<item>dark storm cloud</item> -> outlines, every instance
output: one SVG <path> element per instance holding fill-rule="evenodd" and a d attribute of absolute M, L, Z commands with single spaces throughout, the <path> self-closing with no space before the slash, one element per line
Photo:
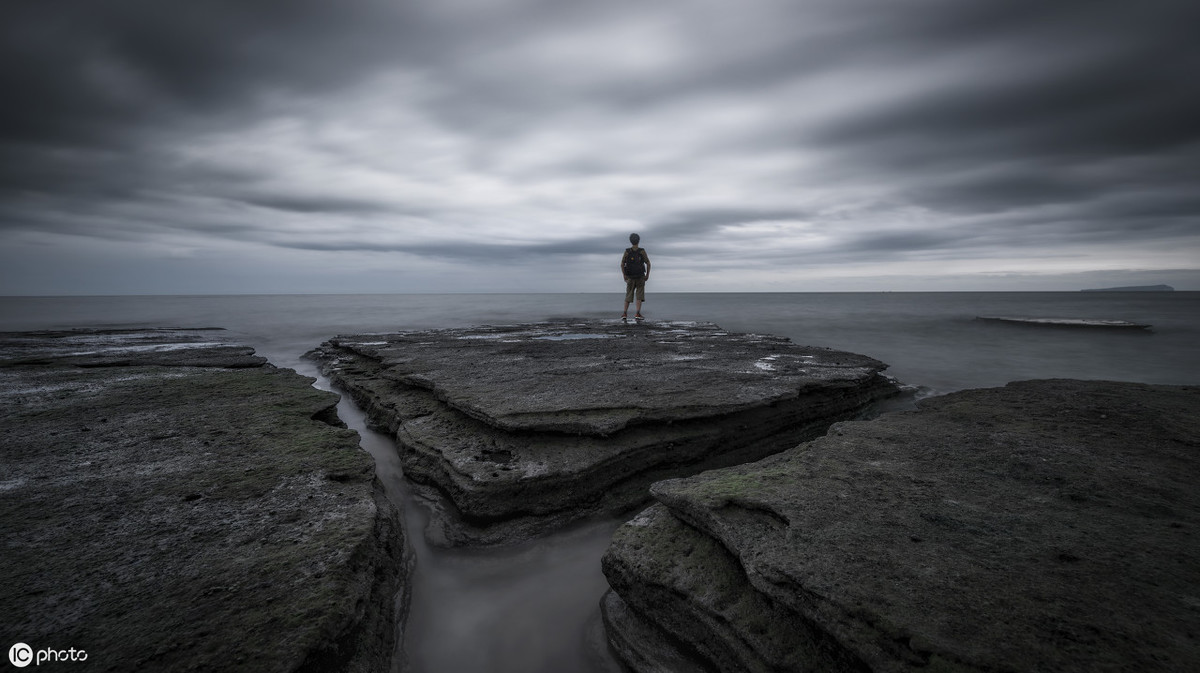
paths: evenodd
<path fill-rule="evenodd" d="M 1195 84 L 1195 73 L 1200 71 L 1200 51 L 1192 29 L 1200 20 L 1200 5 L 1181 2 L 1120 3 L 1110 2 L 1034 3 L 1014 2 L 979 8 L 948 9 L 941 19 L 900 39 L 950 49 L 945 55 L 963 60 L 964 73 L 939 86 L 805 130 L 805 140 L 837 152 L 842 160 L 860 168 L 873 162 L 880 171 L 905 171 L 909 197 L 918 204 L 960 211 L 1005 209 L 1045 203 L 1089 202 L 1130 186 L 1130 182 L 1172 182 L 1182 171 L 1195 179 L 1200 161 L 1200 89 Z M 1170 159 L 1147 174 L 1084 172 L 1079 168 L 1156 154 Z M 971 45 L 987 49 L 973 56 Z M 975 175 L 956 175 L 974 168 Z M 1191 189 L 1179 181 L 1175 188 Z"/>
<path fill-rule="evenodd" d="M 257 97 L 265 91 L 289 91 L 336 87 L 348 60 L 370 64 L 349 40 L 357 36 L 370 37 L 380 17 L 339 11 L 349 5 L 318 2 L 235 2 L 165 3 L 112 0 L 60 3 L 14 0 L 0 12 L 0 87 L 6 102 L 0 106 L 0 230 L 62 236 L 52 241 L 109 241 L 130 250 L 157 238 L 182 234 L 231 241 L 258 241 L 264 234 L 250 217 L 237 221 L 202 212 L 199 204 L 178 198 L 189 193 L 215 201 L 263 178 L 262 169 L 181 164 L 163 150 L 197 132 L 252 118 Z"/>
<path fill-rule="evenodd" d="M 880 150 L 891 166 L 910 161 L 937 162 L 941 157 L 953 162 L 970 162 L 974 155 L 956 152 L 964 148 L 996 158 L 1031 157 L 1051 161 L 1057 158 L 1092 158 L 1184 148 L 1200 140 L 1200 127 L 1194 121 L 1200 109 L 1200 93 L 1189 81 L 1200 65 L 1195 58 L 1180 60 L 1167 53 L 1139 55 L 1134 65 L 1119 62 L 1123 54 L 1113 53 L 1069 72 L 1039 73 L 1035 63 L 1023 64 L 1034 70 L 1017 82 L 989 76 L 983 67 L 975 80 L 956 83 L 939 92 L 927 93 L 887 108 L 867 111 L 852 118 L 837 121 L 813 133 L 814 140 L 844 149 Z M 994 64 L 999 73 L 1003 64 Z"/>
<path fill-rule="evenodd" d="M 269 196 L 254 196 L 241 199 L 243 203 L 252 206 L 296 213 L 311 214 L 397 214 L 399 209 L 387 206 L 377 201 L 297 196 L 267 195 Z M 409 209 L 406 214 L 415 215 L 429 214 L 424 211 Z"/>
<path fill-rule="evenodd" d="M 504 263 L 522 259 L 535 260 L 542 264 L 551 263 L 549 259 L 556 256 L 599 255 L 612 255 L 615 249 L 619 255 L 621 248 L 614 246 L 614 239 L 610 237 L 605 239 L 575 240 L 565 243 L 499 244 L 464 242 L 440 243 L 418 243 L 402 242 L 384 243 L 341 241 L 321 242 L 299 241 L 283 241 L 276 244 L 280 247 L 302 250 L 330 252 L 406 253 L 428 259 L 475 262 Z"/>
<path fill-rule="evenodd" d="M 370 67 L 389 49 L 389 39 L 403 40 L 405 35 L 389 33 L 405 25 L 386 3 L 357 0 L 333 4 L 316 0 L 215 0 L 193 3 L 163 3 L 146 0 L 101 0 L 94 2 L 48 3 L 31 0 L 17 0 L 6 4 L 5 19 L 0 26 L 0 84 L 13 105 L 5 105 L 0 113 L 0 138 L 10 142 L 105 142 L 114 129 L 127 128 L 161 117 L 173 118 L 181 113 L 211 113 L 258 92 L 262 86 L 284 90 L 334 86 L 347 77 L 347 66 Z"/>
<path fill-rule="evenodd" d="M 0 233 L 34 231 L 133 241 L 162 232 L 316 252 L 407 253 L 470 265 L 485 260 L 517 261 L 532 251 L 562 260 L 620 250 L 629 230 L 639 230 L 651 248 L 703 265 L 748 255 L 782 269 L 804 255 L 867 265 L 886 256 L 995 256 L 1086 244 L 1194 243 L 1199 233 L 1200 135 L 1200 50 L 1194 37 L 1200 4 L 1171 0 L 1126 1 L 784 0 L 645 2 L 309 0 L 218 0 L 188 3 L 123 0 L 59 3 L 13 0 L 3 10 L 0 35 Z M 274 129 L 271 120 L 296 121 L 296 128 Z M 212 136 L 226 138 L 217 150 L 206 147 Z"/>
<path fill-rule="evenodd" d="M 864 252 L 874 252 L 890 254 L 901 254 L 914 251 L 926 251 L 949 248 L 960 242 L 965 237 L 963 233 L 909 232 L 869 232 L 855 236 L 853 240 L 842 246 L 837 251 L 842 253 L 849 252 L 856 254 Z"/>
<path fill-rule="evenodd" d="M 909 194 L 914 201 L 944 210 L 967 213 L 992 212 L 1046 204 L 1085 200 L 1095 196 L 1096 185 L 1055 174 L 1043 174 L 1022 167 L 988 172 L 976 175 L 951 175 L 941 179 L 929 178 L 919 186 L 910 190 Z"/>
<path fill-rule="evenodd" d="M 249 169 L 183 164 L 163 151 L 202 131 L 234 127 L 254 120 L 264 97 L 299 92 L 335 92 L 382 66 L 409 31 L 402 4 L 370 0 L 331 3 L 318 0 L 208 0 L 204 2 L 170 3 L 136 0 L 54 3 L 17 0 L 6 4 L 0 24 L 0 88 L 7 102 L 0 106 L 0 228 L 18 226 L 32 219 L 31 208 L 61 216 L 37 218 L 43 231 L 89 229 L 90 235 L 121 237 L 121 228 L 96 228 L 80 222 L 72 211 L 143 200 L 148 193 L 180 191 L 220 198 L 262 178 L 271 167 Z M 345 202 L 341 205 L 352 212 L 359 205 Z M 281 205 L 291 195 L 279 195 Z"/>

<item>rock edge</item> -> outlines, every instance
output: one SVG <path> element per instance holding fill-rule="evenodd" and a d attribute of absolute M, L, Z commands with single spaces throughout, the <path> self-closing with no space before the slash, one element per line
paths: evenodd
<path fill-rule="evenodd" d="M 1003 388 L 967 391 L 925 400 L 919 410 L 834 426 L 827 436 L 750 465 L 655 484 L 656 504 L 618 530 L 602 564 L 614 592 L 605 601 L 606 624 L 615 649 L 633 670 L 677 670 L 680 658 L 698 670 L 963 671 L 1176 671 L 1200 667 L 1195 590 L 1200 584 L 1200 496 L 1194 485 L 1200 469 L 1200 388 L 1057 380 L 1013 383 Z"/>
<path fill-rule="evenodd" d="M 662 323 L 630 325 L 568 320 L 543 323 L 336 337 L 309 354 L 321 363 L 323 373 L 364 408 L 374 426 L 395 436 L 405 473 L 438 503 L 428 536 L 436 544 L 490 545 L 517 542 L 586 518 L 620 514 L 646 502 L 652 481 L 757 459 L 822 433 L 830 423 L 860 415 L 876 401 L 898 393 L 897 385 L 880 374 L 887 366 L 866 356 L 792 344 L 779 337 L 730 333 L 708 323 Z"/>
<path fill-rule="evenodd" d="M 374 477 L 373 461 L 335 415 L 338 396 L 311 388 L 312 379 L 275 367 L 213 330 L 80 330 L 0 335 L 0 434 L 4 435 L 0 514 L 6 534 L 0 570 L 0 604 L 4 604 L 3 632 L 10 642 L 87 651 L 89 666 L 105 670 L 370 671 L 386 669 L 394 651 L 399 624 L 395 598 L 404 593 L 411 564 L 398 514 Z"/>

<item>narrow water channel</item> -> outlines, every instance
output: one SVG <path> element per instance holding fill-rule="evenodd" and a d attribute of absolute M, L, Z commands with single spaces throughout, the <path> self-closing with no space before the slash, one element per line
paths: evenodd
<path fill-rule="evenodd" d="M 608 587 L 600 568 L 600 559 L 619 521 L 606 521 L 551 535 L 521 546 L 496 550 L 452 550 L 428 546 L 422 532 L 429 516 L 406 482 L 392 438 L 367 428 L 365 413 L 344 393 L 337 409 L 342 421 L 360 434 L 362 447 L 374 456 L 378 476 L 389 498 L 400 506 L 404 516 L 408 539 L 417 561 L 412 583 L 412 599 L 405 636 L 393 664 L 393 673 L 485 672 L 490 673 L 615 673 L 620 670 L 608 650 L 599 616 L 599 601 Z M 316 388 L 339 392 L 313 368 L 302 366 L 304 374 L 317 377 Z"/>

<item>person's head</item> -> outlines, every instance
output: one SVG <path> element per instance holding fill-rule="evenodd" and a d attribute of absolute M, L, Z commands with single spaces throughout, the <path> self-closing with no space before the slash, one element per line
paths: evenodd
<path fill-rule="evenodd" d="M 640 236 L 636 233 L 631 233 L 629 237 L 631 244 L 636 245 L 640 242 Z"/>

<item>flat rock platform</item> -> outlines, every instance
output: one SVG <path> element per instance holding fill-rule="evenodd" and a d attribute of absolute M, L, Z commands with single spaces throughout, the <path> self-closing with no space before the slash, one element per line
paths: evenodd
<path fill-rule="evenodd" d="M 634 671 L 868 671 L 1059 672 L 1200 670 L 1200 388 L 1089 381 L 1045 380 L 951 394 L 922 401 L 916 410 L 834 425 L 826 436 L 754 463 L 656 483 L 651 490 L 657 503 L 618 529 L 602 564 L 612 589 L 602 603 L 610 643 Z"/>
<path fill-rule="evenodd" d="M 51 666 L 106 671 L 386 671 L 397 642 L 397 596 L 403 596 L 409 562 L 399 517 L 375 479 L 373 461 L 336 416 L 337 395 L 311 388 L 312 379 L 269 365 L 251 349 L 230 343 L 220 330 L 167 329 L 0 333 L 0 598 L 0 638 L 87 658 Z"/>
<path fill-rule="evenodd" d="M 797 345 L 779 337 L 729 333 L 712 324 L 679 322 L 634 324 L 566 320 L 542 323 L 334 337 L 309 354 L 322 363 L 323 372 L 364 407 L 373 425 L 395 435 L 405 473 L 438 503 L 427 535 L 434 544 L 493 545 L 519 541 L 587 517 L 625 512 L 647 502 L 652 481 L 762 458 L 823 432 L 831 423 L 860 415 L 876 400 L 896 394 L 898 387 L 881 373 L 887 365 L 862 355 Z"/>

